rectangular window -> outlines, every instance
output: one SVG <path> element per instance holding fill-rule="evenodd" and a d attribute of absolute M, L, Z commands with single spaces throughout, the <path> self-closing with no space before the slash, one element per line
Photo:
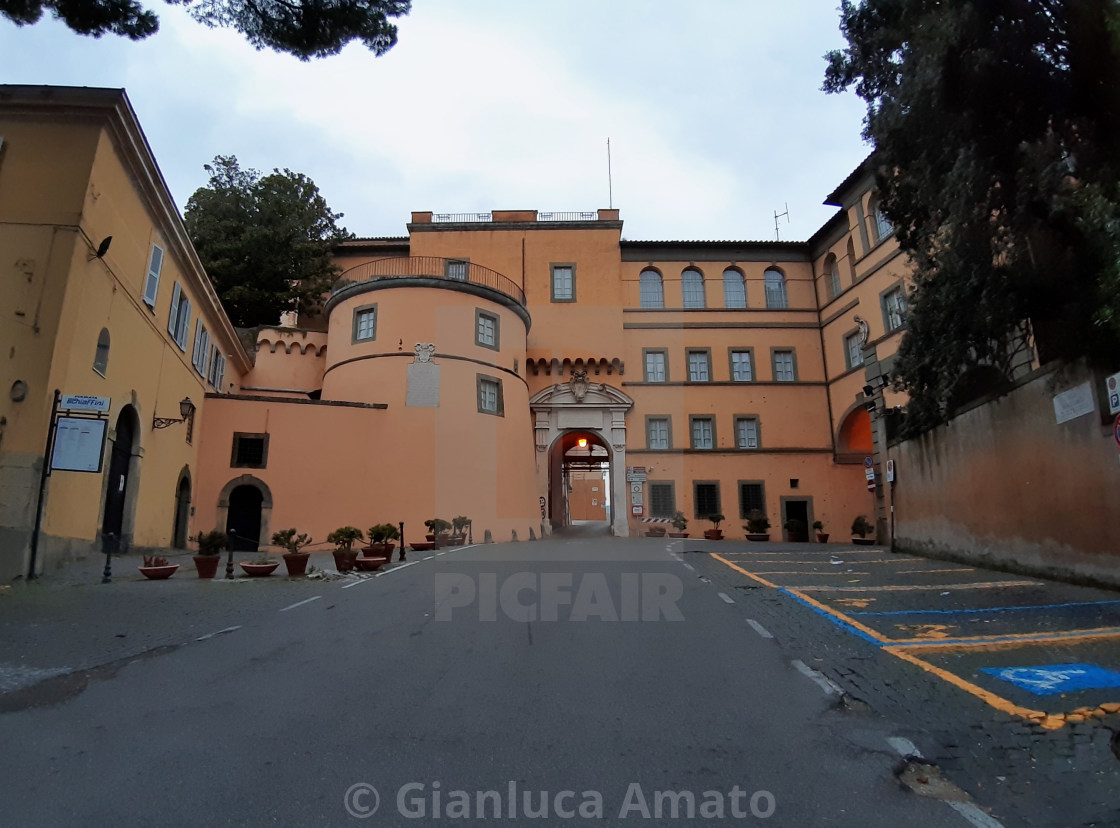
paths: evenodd
<path fill-rule="evenodd" d="M 445 273 L 447 278 L 462 281 L 466 281 L 468 277 L 468 261 L 462 260 L 448 259 L 445 265 Z"/>
<path fill-rule="evenodd" d="M 671 448 L 670 429 L 670 420 L 666 417 L 647 417 L 646 421 L 647 441 L 647 448 L 651 450 L 667 450 Z"/>
<path fill-rule="evenodd" d="M 372 341 L 376 339 L 377 305 L 362 306 L 355 309 L 353 319 L 352 342 Z"/>
<path fill-rule="evenodd" d="M 576 297 L 575 288 L 575 265 L 567 264 L 559 265 L 554 263 L 551 267 L 551 296 L 553 302 L 574 302 Z"/>
<path fill-rule="evenodd" d="M 732 381 L 741 382 L 748 382 L 753 381 L 753 376 L 752 353 L 750 350 L 730 350 L 730 373 Z"/>
<path fill-rule="evenodd" d="M 205 377 L 207 374 L 207 363 L 210 353 L 210 337 L 208 332 L 205 327 L 200 317 L 196 323 L 196 332 L 192 357 L 192 363 L 199 375 Z"/>
<path fill-rule="evenodd" d="M 692 449 L 704 449 L 709 450 L 715 448 L 715 429 L 713 417 L 702 417 L 690 416 L 691 444 Z"/>
<path fill-rule="evenodd" d="M 479 413 L 489 414 L 499 416 L 504 416 L 504 403 L 502 382 L 499 378 L 483 375 L 477 375 L 477 385 L 478 409 Z"/>
<path fill-rule="evenodd" d="M 748 482 L 740 481 L 739 486 L 739 495 L 740 517 L 745 519 L 752 510 L 757 509 L 765 513 L 765 504 L 763 484 L 759 482 Z"/>
<path fill-rule="evenodd" d="M 189 327 L 191 304 L 189 300 L 183 293 L 180 285 L 177 281 L 174 286 L 172 301 L 169 316 L 168 330 L 176 344 L 185 352 Z"/>
<path fill-rule="evenodd" d="M 896 287 L 883 294 L 882 300 L 884 320 L 887 333 L 903 327 L 907 308 L 906 297 L 902 287 Z"/>
<path fill-rule="evenodd" d="M 719 486 L 718 482 L 694 482 L 694 496 L 695 518 L 700 519 L 705 519 L 710 515 L 721 514 Z"/>
<path fill-rule="evenodd" d="M 257 433 L 238 433 L 234 432 L 231 461 L 231 467 L 252 468 L 265 468 L 267 463 L 268 443 L 269 435 Z"/>
<path fill-rule="evenodd" d="M 790 382 L 797 380 L 795 354 L 793 350 L 776 350 L 772 352 L 773 368 L 773 373 L 775 381 Z"/>
<path fill-rule="evenodd" d="M 846 335 L 844 339 L 846 364 L 848 368 L 853 368 L 863 364 L 863 352 L 861 335 L 859 331 Z"/>
<path fill-rule="evenodd" d="M 667 352 L 663 350 L 647 350 L 645 353 L 645 382 L 667 382 Z"/>
<path fill-rule="evenodd" d="M 495 315 L 476 309 L 476 344 L 498 351 L 500 342 L 499 335 L 499 318 Z"/>
<path fill-rule="evenodd" d="M 672 482 L 651 482 L 647 483 L 649 498 L 649 513 L 651 517 L 657 517 L 672 518 L 676 511 L 674 486 Z"/>
<path fill-rule="evenodd" d="M 151 307 L 155 305 L 162 265 L 163 251 L 158 245 L 153 244 L 151 249 L 143 296 L 143 301 Z"/>
<path fill-rule="evenodd" d="M 710 381 L 710 352 L 707 350 L 690 350 L 687 355 L 688 359 L 688 378 L 690 382 L 706 382 Z"/>
<path fill-rule="evenodd" d="M 755 449 L 759 448 L 759 430 L 757 417 L 741 417 L 736 419 L 736 446 L 740 449 Z"/>

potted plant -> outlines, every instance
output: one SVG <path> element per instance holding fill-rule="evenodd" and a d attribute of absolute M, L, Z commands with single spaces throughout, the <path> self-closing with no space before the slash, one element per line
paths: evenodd
<path fill-rule="evenodd" d="M 683 512 L 677 510 L 671 519 L 671 523 L 677 532 L 670 532 L 669 537 L 684 538 L 688 537 L 687 529 L 688 521 Z"/>
<path fill-rule="evenodd" d="M 285 549 L 283 559 L 290 577 L 305 575 L 310 553 L 300 550 L 312 542 L 312 538 L 306 534 L 297 534 L 295 528 L 291 528 L 276 532 L 272 536 L 272 543 Z"/>
<path fill-rule="evenodd" d="M 363 539 L 363 534 L 361 530 L 352 526 L 345 526 L 332 531 L 327 537 L 327 541 L 336 545 L 333 551 L 336 568 L 339 572 L 351 571 L 356 567 L 354 562 L 358 555 L 358 551 L 353 549 L 354 542 Z"/>
<path fill-rule="evenodd" d="M 246 574 L 252 577 L 262 577 L 270 575 L 278 568 L 280 562 L 264 551 L 260 551 L 258 555 L 254 560 L 239 562 L 239 565 Z"/>
<path fill-rule="evenodd" d="M 808 542 L 808 533 L 806 523 L 798 518 L 789 518 L 785 523 L 783 528 L 787 531 L 787 540 L 790 542 Z"/>
<path fill-rule="evenodd" d="M 465 516 L 458 516 L 452 519 L 452 525 L 451 544 L 458 546 L 466 545 L 467 540 L 466 529 L 468 525 L 472 523 L 471 519 Z"/>
<path fill-rule="evenodd" d="M 747 539 L 750 541 L 762 542 L 769 541 L 770 537 L 769 532 L 770 522 L 767 516 L 759 509 L 752 509 L 747 516 L 747 522 L 743 527 L 747 532 Z"/>
<path fill-rule="evenodd" d="M 824 532 L 823 521 L 817 520 L 813 522 L 812 527 L 815 531 L 818 542 L 823 543 L 827 543 L 830 534 Z"/>
<path fill-rule="evenodd" d="M 665 527 L 660 525 L 652 525 L 647 528 L 647 537 L 664 537 L 667 531 Z"/>
<path fill-rule="evenodd" d="M 704 537 L 709 540 L 723 540 L 723 533 L 720 527 L 720 523 L 725 519 L 723 514 L 715 513 L 705 517 L 712 523 L 713 528 L 704 531 Z"/>
<path fill-rule="evenodd" d="M 147 578 L 157 580 L 170 578 L 179 568 L 180 564 L 170 564 L 165 556 L 143 556 L 144 564 L 139 567 L 139 571 Z"/>
<path fill-rule="evenodd" d="M 439 548 L 449 542 L 450 538 L 451 523 L 443 519 L 437 518 L 432 518 L 424 522 L 429 531 L 427 537 L 427 541 L 435 543 L 435 548 Z"/>
<path fill-rule="evenodd" d="M 208 532 L 200 531 L 195 540 L 198 546 L 198 552 L 193 558 L 199 579 L 211 579 L 215 577 L 220 561 L 220 553 L 228 546 L 228 536 L 217 528 Z"/>
<path fill-rule="evenodd" d="M 395 544 L 392 542 L 400 537 L 398 527 L 390 522 L 382 524 L 375 524 L 368 529 L 369 545 L 362 548 L 363 556 L 368 557 L 391 557 Z"/>
<path fill-rule="evenodd" d="M 867 535 L 874 533 L 875 529 L 874 527 L 865 516 L 861 514 L 856 517 L 853 522 L 851 527 L 852 535 L 852 543 L 859 545 L 872 545 L 874 542 L 874 538 L 868 538 Z"/>

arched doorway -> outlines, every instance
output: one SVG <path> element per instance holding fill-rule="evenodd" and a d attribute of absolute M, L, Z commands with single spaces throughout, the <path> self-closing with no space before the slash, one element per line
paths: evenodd
<path fill-rule="evenodd" d="M 189 470 L 185 469 L 181 472 L 179 482 L 176 492 L 176 498 L 175 515 L 173 527 L 173 540 L 172 545 L 176 548 L 183 549 L 187 546 L 191 493 L 191 486 Z"/>
<path fill-rule="evenodd" d="M 865 457 L 870 456 L 873 452 L 872 428 L 869 413 L 863 404 L 858 404 L 850 409 L 844 416 L 837 434 L 836 449 L 838 463 L 862 463 Z"/>
<path fill-rule="evenodd" d="M 611 510 L 615 507 L 610 498 L 612 475 L 610 448 L 596 431 L 566 431 L 554 441 L 549 453 L 549 512 L 553 530 L 577 527 L 588 533 L 608 533 L 611 522 Z"/>
<path fill-rule="evenodd" d="M 131 405 L 125 405 L 117 418 L 107 471 L 105 501 L 101 531 L 104 541 L 112 551 L 119 551 L 127 546 L 126 536 L 131 528 L 127 513 L 134 485 L 133 459 L 137 456 L 139 425 L 139 420 L 135 410 Z"/>
<path fill-rule="evenodd" d="M 259 489 L 251 485 L 242 485 L 235 488 L 230 494 L 226 529 L 232 548 L 237 551 L 257 551 L 260 541 L 263 497 Z"/>

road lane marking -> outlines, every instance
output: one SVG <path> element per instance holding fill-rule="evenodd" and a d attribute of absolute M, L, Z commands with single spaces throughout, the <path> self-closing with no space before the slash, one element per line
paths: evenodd
<path fill-rule="evenodd" d="M 747 619 L 747 624 L 751 626 L 759 636 L 765 639 L 773 639 L 773 635 L 767 630 L 760 623 L 753 619 Z"/>
<path fill-rule="evenodd" d="M 225 628 L 216 632 L 196 638 L 195 641 L 204 641 L 215 637 L 219 635 L 227 634 L 242 628 L 238 625 Z"/>
<path fill-rule="evenodd" d="M 692 571 L 695 571 L 695 567 L 694 567 L 690 564 L 682 562 L 683 566 L 688 569 Z"/>
<path fill-rule="evenodd" d="M 973 825 L 977 828 L 1004 828 L 1003 824 L 993 818 L 986 813 L 973 803 L 969 802 L 960 802 L 948 801 L 947 804 Z"/>
<path fill-rule="evenodd" d="M 777 589 L 779 587 L 774 583 L 758 576 L 735 564 L 723 557 L 717 553 L 711 553 L 712 558 L 721 562 L 732 569 L 745 575 L 749 578 L 766 586 Z"/>
<path fill-rule="evenodd" d="M 1098 606 L 1109 605 L 1120 605 L 1120 599 L 1110 601 L 1080 602 L 1037 605 L 1026 605 L 961 609 L 937 609 L 853 612 L 850 615 L 867 616 L 919 615 L 979 614 L 993 612 L 1011 612 Z"/>
<path fill-rule="evenodd" d="M 318 595 L 298 602 L 283 608 L 278 611 L 285 612 L 295 608 L 309 603 L 317 600 L 322 597 Z"/>
<path fill-rule="evenodd" d="M 931 569 L 909 570 L 900 571 L 894 574 L 933 574 L 963 572 L 972 572 L 976 570 L 972 568 L 951 568 L 947 569 Z"/>
<path fill-rule="evenodd" d="M 435 555 L 430 555 L 421 559 L 419 560 L 424 561 L 431 560 L 434 556 Z"/>
<path fill-rule="evenodd" d="M 810 667 L 800 660 L 793 660 L 791 663 L 796 669 L 815 683 L 828 695 L 842 695 L 843 691 L 837 684 L 818 671 Z"/>
<path fill-rule="evenodd" d="M 822 572 L 788 571 L 767 571 L 757 572 L 758 575 L 796 575 L 806 577 L 842 577 L 852 575 L 870 575 L 870 572 L 865 572 L 848 570 L 846 571 L 826 571 Z"/>
<path fill-rule="evenodd" d="M 718 594 L 721 599 L 727 603 L 732 604 L 736 603 L 733 598 L 732 598 L 725 593 L 721 592 Z"/>
<path fill-rule="evenodd" d="M 441 551 L 436 553 L 436 556 L 442 556 L 448 553 L 445 551 Z"/>

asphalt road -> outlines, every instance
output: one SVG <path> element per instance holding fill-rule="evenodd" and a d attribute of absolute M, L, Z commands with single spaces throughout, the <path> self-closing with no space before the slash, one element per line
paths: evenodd
<path fill-rule="evenodd" d="M 114 593 L 119 603 L 143 596 L 154 628 L 167 630 L 113 661 L 0 696 L 0 775 L 5 781 L 0 817 L 3 825 L 381 825 L 472 824 L 499 811 L 507 824 L 678 824 L 694 802 L 695 823 L 800 826 L 989 826 L 983 811 L 940 782 L 936 769 L 914 765 L 905 777 L 940 796 L 918 796 L 894 776 L 910 749 L 896 722 L 861 704 L 844 704 L 838 687 L 819 673 L 837 648 L 795 653 L 751 613 L 743 592 L 704 572 L 722 565 L 706 555 L 683 555 L 680 542 L 586 539 L 480 546 L 422 559 L 366 581 L 224 586 L 194 582 L 138 584 Z M 73 653 L 102 645 L 106 632 L 91 615 L 88 629 L 70 629 Z M 49 670 L 49 634 L 33 652 L 20 657 L 25 665 Z M 786 618 L 813 615 L 800 606 L 789 606 Z M 847 634 L 823 622 L 838 640 Z"/>

